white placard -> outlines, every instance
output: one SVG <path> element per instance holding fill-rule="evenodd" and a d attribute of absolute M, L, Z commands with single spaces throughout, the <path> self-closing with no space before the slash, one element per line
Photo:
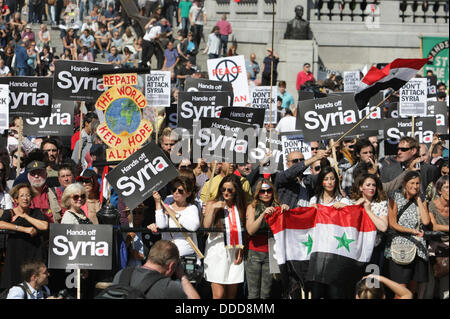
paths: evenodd
<path fill-rule="evenodd" d="M 146 99 L 148 103 L 148 106 L 159 107 L 169 107 L 171 103 L 171 71 L 152 71 L 145 76 L 144 90 Z"/>
<path fill-rule="evenodd" d="M 343 73 L 344 83 L 344 92 L 356 92 L 358 88 L 360 80 L 360 71 L 346 71 Z"/>
<path fill-rule="evenodd" d="M 250 95 L 251 99 L 251 107 L 256 108 L 263 108 L 266 110 L 265 115 L 264 124 L 269 124 L 270 122 L 275 124 L 278 122 L 277 119 L 277 87 L 272 85 L 272 118 L 270 115 L 270 103 L 271 93 L 270 86 L 256 86 L 252 88 Z"/>
<path fill-rule="evenodd" d="M 243 55 L 238 55 L 240 56 L 224 57 L 225 58 L 211 59 L 207 60 L 208 70 L 208 75 L 210 80 L 216 80 L 220 81 L 231 82 L 233 87 L 234 97 L 233 106 L 245 106 L 251 103 L 249 91 L 247 75 L 245 63 L 245 59 Z"/>
<path fill-rule="evenodd" d="M 7 130 L 9 127 L 9 86 L 6 84 L 0 84 L 0 130 Z"/>
<path fill-rule="evenodd" d="M 408 116 L 421 117 L 427 115 L 427 78 L 413 78 L 404 85 L 400 90 L 400 98 L 398 106 L 400 116 Z"/>

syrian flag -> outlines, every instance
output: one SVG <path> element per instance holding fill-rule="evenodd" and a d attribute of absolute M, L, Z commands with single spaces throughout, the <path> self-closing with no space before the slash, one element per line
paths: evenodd
<path fill-rule="evenodd" d="M 412 78 L 417 74 L 417 72 L 430 60 L 429 59 L 396 59 L 381 70 L 375 67 L 372 67 L 361 81 L 355 95 L 355 101 L 359 109 L 365 108 L 371 97 L 380 91 L 389 88 L 391 88 L 397 91 Z"/>
<path fill-rule="evenodd" d="M 362 206 L 356 205 L 347 206 L 341 209 L 320 205 L 316 208 L 312 207 L 300 207 L 282 213 L 279 208 L 271 215 L 265 217 L 274 235 L 275 243 L 275 257 L 280 269 L 284 293 L 288 295 L 295 289 L 299 282 L 303 284 L 308 281 L 314 281 L 337 286 L 346 286 L 354 284 L 361 279 L 364 272 L 364 267 L 370 260 L 375 243 L 376 233 L 376 228 Z"/>

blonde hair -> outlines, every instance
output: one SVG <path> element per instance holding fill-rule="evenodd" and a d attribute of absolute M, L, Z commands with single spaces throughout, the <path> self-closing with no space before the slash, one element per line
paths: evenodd
<path fill-rule="evenodd" d="M 86 191 L 84 187 L 79 183 L 73 183 L 75 184 L 71 184 L 65 188 L 64 192 L 61 199 L 61 206 L 66 209 L 70 208 L 70 199 L 74 193 L 80 193 L 86 195 Z"/>

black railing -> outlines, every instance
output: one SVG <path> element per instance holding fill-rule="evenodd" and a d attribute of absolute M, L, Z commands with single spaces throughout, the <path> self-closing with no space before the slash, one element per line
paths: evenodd
<path fill-rule="evenodd" d="M 333 17 L 338 17 L 340 21 L 343 21 L 345 17 L 349 17 L 351 21 L 355 21 L 355 19 L 365 22 L 368 17 L 372 18 L 376 14 L 375 10 L 380 3 L 381 2 L 377 0 L 373 1 L 361 0 L 316 0 L 311 3 L 313 4 L 312 9 L 316 11 L 314 15 L 320 20 L 325 17 L 328 17 L 328 20 L 337 20 Z"/>
<path fill-rule="evenodd" d="M 442 0 L 428 1 L 424 0 L 420 1 L 402 0 L 399 4 L 399 16 L 402 20 L 402 22 L 410 22 L 417 23 L 424 22 L 422 23 L 432 22 L 436 23 L 443 22 L 448 23 L 449 5 L 448 0 Z"/>

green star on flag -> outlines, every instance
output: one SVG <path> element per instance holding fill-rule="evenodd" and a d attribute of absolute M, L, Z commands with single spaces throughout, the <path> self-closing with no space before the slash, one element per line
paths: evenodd
<path fill-rule="evenodd" d="M 338 241 L 339 243 L 336 249 L 338 249 L 342 247 L 344 247 L 346 248 L 348 252 L 350 252 L 349 245 L 351 243 L 355 241 L 356 240 L 350 239 L 348 239 L 345 232 L 344 232 L 342 236 L 343 237 L 334 236 Z"/>
<path fill-rule="evenodd" d="M 310 235 L 308 233 L 308 241 L 302 242 L 302 244 L 306 246 L 308 248 L 307 253 L 307 255 L 309 255 L 312 249 L 313 241 Z"/>

